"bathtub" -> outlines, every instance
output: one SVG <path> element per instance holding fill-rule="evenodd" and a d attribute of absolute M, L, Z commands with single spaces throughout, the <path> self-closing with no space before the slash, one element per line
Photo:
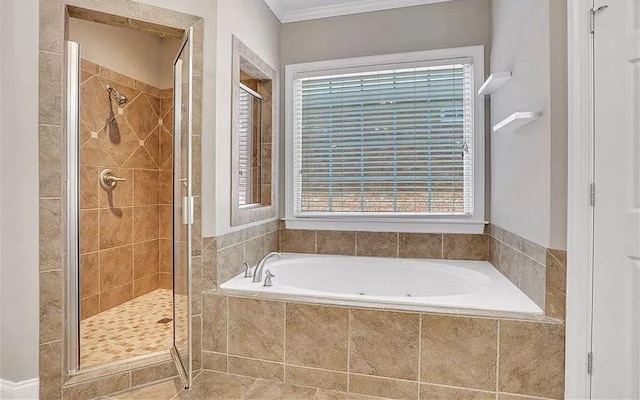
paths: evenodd
<path fill-rule="evenodd" d="M 542 315 L 543 311 L 518 288 L 488 262 L 474 261 L 410 259 L 282 253 L 282 259 L 272 258 L 264 266 L 263 279 L 268 268 L 274 275 L 272 287 L 264 287 L 262 283 L 253 283 L 251 278 L 245 278 L 243 272 L 218 287 L 230 294 L 329 304 L 436 312 L 497 315 L 513 314 Z"/>

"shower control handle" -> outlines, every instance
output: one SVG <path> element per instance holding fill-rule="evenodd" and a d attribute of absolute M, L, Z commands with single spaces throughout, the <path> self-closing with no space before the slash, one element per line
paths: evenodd
<path fill-rule="evenodd" d="M 100 177 L 100 183 L 103 189 L 107 190 L 111 190 L 116 187 L 118 182 L 127 180 L 125 178 L 121 178 L 116 176 L 113 170 L 109 169 L 106 169 L 101 172 Z"/>

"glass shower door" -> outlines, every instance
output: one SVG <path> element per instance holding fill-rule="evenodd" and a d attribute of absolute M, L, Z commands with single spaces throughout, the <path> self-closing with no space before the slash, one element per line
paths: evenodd
<path fill-rule="evenodd" d="M 173 311 L 174 334 L 171 352 L 185 387 L 191 386 L 192 375 L 191 322 L 191 272 L 193 208 L 192 183 L 192 70 L 192 58 L 193 53 L 192 38 L 193 29 L 189 28 L 186 33 L 181 47 L 174 63 L 174 98 L 173 179 Z"/>

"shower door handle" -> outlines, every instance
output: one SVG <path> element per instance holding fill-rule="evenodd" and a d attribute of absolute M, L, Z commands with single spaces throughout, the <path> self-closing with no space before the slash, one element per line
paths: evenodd
<path fill-rule="evenodd" d="M 184 196 L 182 203 L 182 221 L 184 225 L 193 224 L 194 220 L 194 198 L 192 197 Z"/>

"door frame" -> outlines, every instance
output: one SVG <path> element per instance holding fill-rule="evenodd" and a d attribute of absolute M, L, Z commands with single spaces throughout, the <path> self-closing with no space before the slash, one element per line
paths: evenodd
<path fill-rule="evenodd" d="M 568 108 L 569 112 L 568 147 L 568 248 L 567 271 L 566 322 L 565 399 L 589 399 L 591 395 L 591 379 L 587 371 L 588 361 L 588 354 L 591 348 L 592 314 L 593 235 L 593 208 L 589 202 L 590 185 L 593 181 L 594 166 L 593 85 L 593 38 L 591 32 L 591 10 L 593 6 L 593 0 L 568 0 Z"/>

